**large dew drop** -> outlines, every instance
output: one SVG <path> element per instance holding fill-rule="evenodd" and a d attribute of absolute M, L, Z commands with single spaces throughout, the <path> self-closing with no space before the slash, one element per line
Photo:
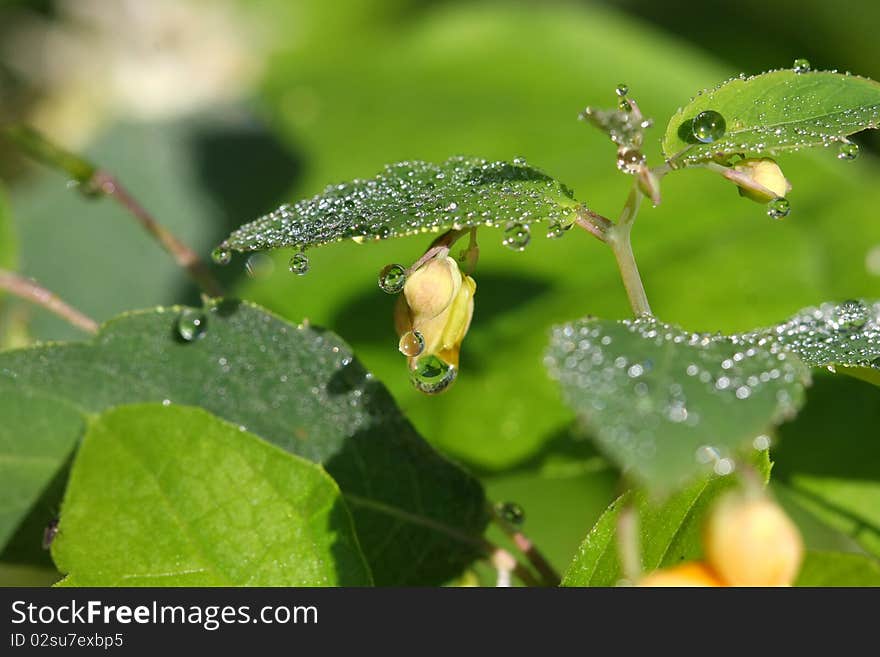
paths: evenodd
<path fill-rule="evenodd" d="M 435 394 L 443 391 L 456 379 L 457 369 L 434 355 L 429 355 L 417 361 L 415 369 L 411 371 L 411 381 L 416 388 L 425 394 Z"/>
<path fill-rule="evenodd" d="M 515 251 L 523 251 L 529 244 L 531 237 L 528 226 L 520 223 L 512 223 L 505 229 L 502 244 Z"/>
<path fill-rule="evenodd" d="M 693 120 L 692 125 L 692 131 L 695 138 L 702 143 L 712 143 L 720 139 L 724 136 L 726 129 L 726 122 L 723 116 L 715 110 L 706 110 L 697 115 Z"/>
<path fill-rule="evenodd" d="M 206 326 L 206 315 L 201 311 L 196 309 L 188 308 L 182 311 L 177 320 L 176 327 L 178 335 L 186 342 L 191 342 L 201 337 L 205 334 Z"/>
<path fill-rule="evenodd" d="M 860 150 L 858 144 L 850 142 L 842 142 L 839 147 L 838 150 L 837 158 L 843 160 L 853 160 L 857 158 Z"/>
<path fill-rule="evenodd" d="M 214 262 L 219 265 L 227 265 L 231 260 L 231 251 L 222 247 L 218 247 L 211 252 L 211 257 Z"/>
<path fill-rule="evenodd" d="M 401 353 L 408 357 L 417 357 L 422 354 L 425 348 L 425 340 L 422 334 L 418 331 L 408 331 L 401 336 L 398 347 Z"/>
<path fill-rule="evenodd" d="M 378 284 L 381 290 L 388 294 L 398 294 L 403 288 L 407 279 L 406 271 L 404 267 L 398 264 L 390 264 L 383 268 L 378 277 Z"/>
<path fill-rule="evenodd" d="M 289 269 L 291 272 L 301 276 L 307 274 L 310 268 L 310 262 L 308 256 L 301 252 L 297 252 L 289 259 Z"/>
<path fill-rule="evenodd" d="M 788 216 L 790 212 L 790 203 L 785 197 L 777 197 L 769 202 L 767 206 L 767 215 L 774 219 L 782 219 Z"/>
<path fill-rule="evenodd" d="M 793 68 L 794 72 L 799 74 L 809 72 L 811 69 L 811 63 L 807 59 L 799 58 L 794 60 L 793 64 Z"/>

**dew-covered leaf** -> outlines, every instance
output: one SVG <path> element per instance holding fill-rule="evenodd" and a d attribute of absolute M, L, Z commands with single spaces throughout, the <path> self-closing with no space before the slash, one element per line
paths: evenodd
<path fill-rule="evenodd" d="M 745 340 L 756 343 L 775 340 L 799 356 L 808 365 L 839 370 L 880 385 L 880 302 L 851 300 L 838 304 L 826 303 L 814 308 L 804 309 L 785 322 L 769 329 L 754 332 L 743 336 Z"/>
<path fill-rule="evenodd" d="M 612 502 L 584 539 L 563 577 L 562 585 L 579 587 L 592 586 L 613 586 L 624 578 L 618 553 L 616 528 L 620 510 L 628 503 L 633 503 L 638 513 L 642 571 L 646 572 L 700 558 L 702 554 L 701 534 L 704 518 L 711 505 L 718 496 L 736 485 L 736 480 L 729 476 L 712 476 L 695 482 L 658 504 L 642 491 L 630 491 Z M 771 466 L 766 449 L 757 455 L 755 466 L 765 480 L 769 479 Z"/>
<path fill-rule="evenodd" d="M 483 491 L 475 479 L 435 452 L 403 417 L 386 389 L 368 373 L 343 341 L 330 332 L 304 325 L 294 326 L 248 303 L 215 302 L 205 311 L 175 307 L 129 314 L 108 322 L 92 342 L 57 344 L 0 353 L 0 382 L 62 398 L 88 413 L 98 413 L 119 405 L 160 401 L 201 407 L 293 453 L 323 465 L 339 485 L 352 512 L 360 541 L 377 584 L 426 584 L 446 581 L 478 554 L 477 542 L 487 522 Z"/>
<path fill-rule="evenodd" d="M 587 318 L 555 328 L 546 361 L 552 376 L 560 381 L 565 399 L 590 426 L 602 451 L 636 479 L 655 489 L 667 489 L 704 470 L 726 473 L 734 467 L 735 452 L 753 441 L 774 425 L 795 414 L 803 401 L 804 386 L 810 377 L 808 367 L 778 344 L 770 341 L 766 346 L 744 344 L 736 338 L 689 332 L 649 317 L 619 322 Z"/>
<path fill-rule="evenodd" d="M 492 162 L 478 158 L 454 157 L 441 164 L 413 161 L 389 165 L 373 178 L 328 186 L 322 194 L 279 209 L 237 229 L 215 250 L 215 258 L 223 261 L 230 250 L 245 252 L 286 247 L 305 248 L 351 238 L 358 240 L 391 238 L 463 227 L 490 226 L 514 229 L 518 224 L 526 227 L 537 221 L 569 225 L 574 221 L 576 204 L 570 190 L 546 174 L 520 160 L 509 162 Z"/>
<path fill-rule="evenodd" d="M 70 454 L 85 428 L 84 420 L 78 411 L 65 402 L 40 393 L 17 387 L 3 380 L 0 384 L 0 552 L 4 548 L 16 529 L 27 515 Z M 40 536 L 35 536 L 33 542 L 34 550 L 40 546 Z"/>
<path fill-rule="evenodd" d="M 62 586 L 353 586 L 372 584 L 368 568 L 360 550 L 350 515 L 336 484 L 321 467 L 276 447 L 198 408 L 152 404 L 116 407 L 91 421 L 73 465 L 52 553 L 59 570 L 67 575 Z"/>
<path fill-rule="evenodd" d="M 740 76 L 727 81 L 713 89 L 704 91 L 673 115 L 667 126 L 662 146 L 665 156 L 676 166 L 690 165 L 715 158 L 725 159 L 735 154 L 754 155 L 770 155 L 807 148 L 846 142 L 847 136 L 868 128 L 877 128 L 880 121 L 880 84 L 867 78 L 824 71 L 800 72 L 793 70 L 778 70 L 751 77 Z"/>

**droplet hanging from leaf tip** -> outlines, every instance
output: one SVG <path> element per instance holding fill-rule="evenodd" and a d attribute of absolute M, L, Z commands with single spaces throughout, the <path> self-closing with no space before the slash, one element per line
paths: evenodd
<path fill-rule="evenodd" d="M 726 122 L 723 116 L 719 112 L 712 110 L 706 110 L 701 112 L 693 119 L 692 126 L 692 130 L 694 138 L 703 143 L 712 143 L 722 138 L 726 131 Z"/>
<path fill-rule="evenodd" d="M 301 276 L 307 274 L 310 268 L 310 262 L 308 256 L 301 252 L 297 252 L 289 259 L 289 270 L 293 273 Z"/>
<path fill-rule="evenodd" d="M 188 308 L 182 311 L 178 317 L 176 327 L 178 335 L 186 342 L 191 342 L 203 336 L 206 329 L 206 315 L 201 311 L 196 309 Z"/>
<path fill-rule="evenodd" d="M 223 247 L 218 247 L 212 251 L 211 255 L 212 261 L 219 265 L 227 265 L 231 260 L 231 251 Z"/>
<path fill-rule="evenodd" d="M 510 225 L 505 229 L 502 244 L 515 251 L 523 251 L 529 244 L 531 237 L 528 226 L 520 223 L 515 223 Z"/>
<path fill-rule="evenodd" d="M 850 161 L 857 158 L 860 150 L 858 144 L 846 141 L 840 144 L 838 151 L 837 158 L 843 160 Z"/>
<path fill-rule="evenodd" d="M 407 279 L 406 270 L 401 264 L 389 264 L 381 270 L 378 279 L 378 284 L 381 290 L 388 294 L 398 294 L 403 288 Z"/>

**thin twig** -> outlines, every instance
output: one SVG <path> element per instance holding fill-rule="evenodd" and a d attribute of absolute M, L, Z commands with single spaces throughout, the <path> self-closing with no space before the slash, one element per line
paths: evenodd
<path fill-rule="evenodd" d="M 51 167 L 64 171 L 78 183 L 83 194 L 87 196 L 107 195 L 113 198 L 141 224 L 208 295 L 215 297 L 224 296 L 223 288 L 214 278 L 208 269 L 195 252 L 159 223 L 155 219 L 114 176 L 76 154 L 57 146 L 37 131 L 27 126 L 16 125 L 3 128 L 3 134 L 33 158 Z"/>
<path fill-rule="evenodd" d="M 602 242 L 607 242 L 607 232 L 613 227 L 613 223 L 605 217 L 594 212 L 583 206 L 579 206 L 576 211 L 576 217 L 574 223 L 591 234 Z"/>
<path fill-rule="evenodd" d="M 516 547 L 526 558 L 541 576 L 545 586 L 558 586 L 561 580 L 560 575 L 531 540 L 499 514 L 495 507 L 491 506 L 492 519 L 511 539 Z"/>
<path fill-rule="evenodd" d="M 33 280 L 5 270 L 0 270 L 0 289 L 4 289 L 21 298 L 43 307 L 69 322 L 71 324 L 90 334 L 97 334 L 99 327 L 98 323 L 66 303 L 55 294 L 41 286 Z"/>
<path fill-rule="evenodd" d="M 651 310 L 631 246 L 631 229 L 641 203 L 643 195 L 636 180 L 625 204 L 618 222 L 608 230 L 606 236 L 617 261 L 618 267 L 633 311 L 636 316 L 652 315 Z"/>

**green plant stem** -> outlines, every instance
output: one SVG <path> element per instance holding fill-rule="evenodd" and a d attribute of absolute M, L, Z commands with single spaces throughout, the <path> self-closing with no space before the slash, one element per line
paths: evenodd
<path fill-rule="evenodd" d="M 105 195 L 113 198 L 135 218 L 149 234 L 153 236 L 161 245 L 201 288 L 204 292 L 213 297 L 220 297 L 224 295 L 223 289 L 197 254 L 157 221 L 114 176 L 81 157 L 56 145 L 37 131 L 27 126 L 16 125 L 5 128 L 2 133 L 30 156 L 46 165 L 63 171 L 78 183 L 83 194 L 90 197 Z"/>
<path fill-rule="evenodd" d="M 651 315 L 652 313 L 638 269 L 631 246 L 631 231 L 634 220 L 640 206 L 643 195 L 635 182 L 625 204 L 618 222 L 610 227 L 606 233 L 606 240 L 611 247 L 617 262 L 621 277 L 633 311 L 636 316 Z"/>
<path fill-rule="evenodd" d="M 560 575 L 536 546 L 519 530 L 513 526 L 498 513 L 494 505 L 490 505 L 491 516 L 493 521 L 510 537 L 516 547 L 542 577 L 542 586 L 558 586 L 561 580 Z"/>
<path fill-rule="evenodd" d="M 5 270 L 0 270 L 0 289 L 4 289 L 19 297 L 42 307 L 54 313 L 76 327 L 90 334 L 98 333 L 99 326 L 97 322 L 69 305 L 53 293 L 41 286 L 33 280 Z"/>

